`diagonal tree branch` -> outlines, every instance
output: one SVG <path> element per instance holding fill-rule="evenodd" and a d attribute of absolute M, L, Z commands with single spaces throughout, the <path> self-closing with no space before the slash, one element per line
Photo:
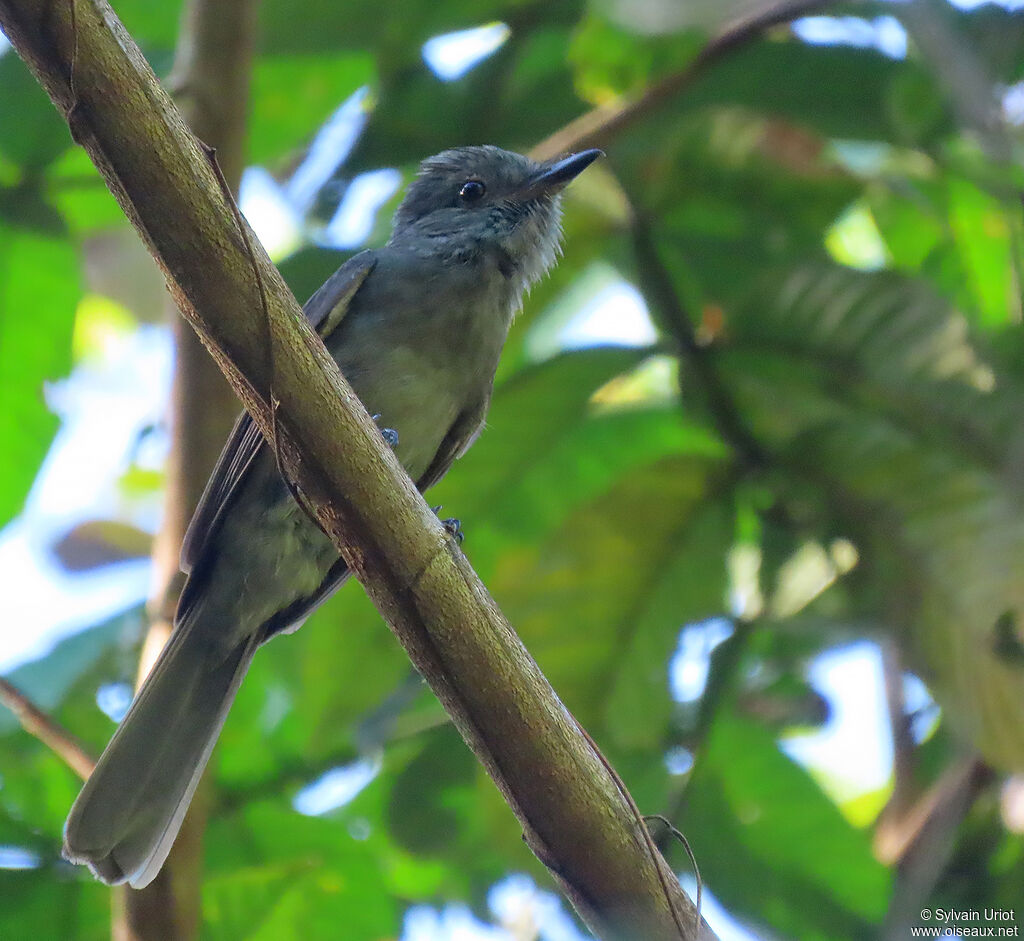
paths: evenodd
<path fill-rule="evenodd" d="M 63 114 L 163 269 L 171 292 L 269 440 L 280 443 L 281 465 L 297 486 L 519 818 L 527 841 L 597 935 L 606 938 L 671 939 L 714 936 L 705 925 L 693 932 L 693 906 L 660 856 L 650 854 L 646 837 L 609 772 L 575 724 L 459 550 L 408 478 L 305 319 L 279 274 L 254 239 L 250 252 L 212 166 L 106 0 L 0 0 L 0 25 Z"/>
<path fill-rule="evenodd" d="M 0 678 L 0 700 L 18 719 L 24 730 L 44 744 L 59 757 L 83 780 L 90 775 L 95 764 L 95 760 L 70 733 L 30 700 L 24 693 L 4 678 Z"/>
<path fill-rule="evenodd" d="M 897 941 L 909 936 L 911 925 L 920 922 L 920 913 L 942 876 L 956 847 L 956 833 L 978 798 L 994 779 L 994 772 L 976 755 L 966 755 L 952 761 L 937 780 L 899 820 L 889 819 L 886 824 L 885 851 L 898 859 L 893 896 L 878 936 L 885 941 Z"/>

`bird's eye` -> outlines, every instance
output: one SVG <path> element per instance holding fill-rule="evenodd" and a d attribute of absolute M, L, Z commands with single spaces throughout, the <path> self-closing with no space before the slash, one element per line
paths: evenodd
<path fill-rule="evenodd" d="M 465 202 L 474 202 L 482 198 L 486 192 L 486 187 L 484 183 L 478 180 L 473 179 L 466 182 L 462 187 L 459 194 L 461 199 Z"/>

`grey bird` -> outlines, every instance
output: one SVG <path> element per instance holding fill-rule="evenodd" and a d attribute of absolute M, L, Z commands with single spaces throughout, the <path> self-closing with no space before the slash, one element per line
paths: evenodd
<path fill-rule="evenodd" d="M 388 429 L 399 460 L 422 491 L 436 483 L 479 434 L 488 408 L 498 361 L 511 323 L 529 287 L 554 264 L 561 240 L 559 192 L 601 153 L 593 149 L 544 164 L 490 145 L 452 149 L 424 161 L 395 215 L 392 236 L 384 247 L 351 257 L 309 300 L 304 310 L 364 405 Z M 64 857 L 89 866 L 101 881 L 144 887 L 156 876 L 171 848 L 239 686 L 258 647 L 277 634 L 293 630 L 344 581 L 348 573 L 333 544 L 294 502 L 258 429 L 244 412 L 227 442 L 192 521 L 182 549 L 182 568 L 188 574 L 170 639 L 70 811 L 64 833 Z"/>

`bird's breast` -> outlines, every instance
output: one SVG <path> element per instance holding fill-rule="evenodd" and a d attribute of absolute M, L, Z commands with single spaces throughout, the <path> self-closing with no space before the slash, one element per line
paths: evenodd
<path fill-rule="evenodd" d="M 465 406 L 466 390 L 457 373 L 457 364 L 440 361 L 409 345 L 399 344 L 376 350 L 373 369 L 355 365 L 346 375 L 360 399 L 372 415 L 379 415 L 379 427 L 393 429 L 400 436 L 395 454 L 414 480 L 421 476 L 430 465 L 450 427 Z"/>

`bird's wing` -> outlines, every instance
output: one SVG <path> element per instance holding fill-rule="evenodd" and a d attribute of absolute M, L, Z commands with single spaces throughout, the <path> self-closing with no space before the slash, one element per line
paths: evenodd
<path fill-rule="evenodd" d="M 482 430 L 489 400 L 488 395 L 476 405 L 467 409 L 458 416 L 443 440 L 429 468 L 417 482 L 420 492 L 425 491 L 441 479 L 454 461 L 468 449 Z M 266 640 L 278 633 L 292 631 L 330 596 L 349 574 L 345 560 L 339 559 L 330 569 L 322 582 L 312 594 L 298 600 L 275 614 L 264 626 Z"/>
<path fill-rule="evenodd" d="M 181 569 L 188 574 L 202 554 L 211 537 L 217 530 L 232 496 L 245 476 L 247 469 L 266 442 L 248 412 L 243 412 L 239 417 L 223 449 L 194 514 L 184 538 L 181 553 Z M 356 293 L 376 264 L 375 252 L 365 251 L 350 258 L 317 290 L 304 307 L 305 315 L 322 339 L 326 339 L 343 320 Z"/>
<path fill-rule="evenodd" d="M 462 456 L 476 440 L 484 426 L 484 420 L 489 406 L 490 392 L 459 414 L 441 443 L 431 464 L 416 482 L 419 490 L 424 492 L 441 480 L 456 459 Z"/>

